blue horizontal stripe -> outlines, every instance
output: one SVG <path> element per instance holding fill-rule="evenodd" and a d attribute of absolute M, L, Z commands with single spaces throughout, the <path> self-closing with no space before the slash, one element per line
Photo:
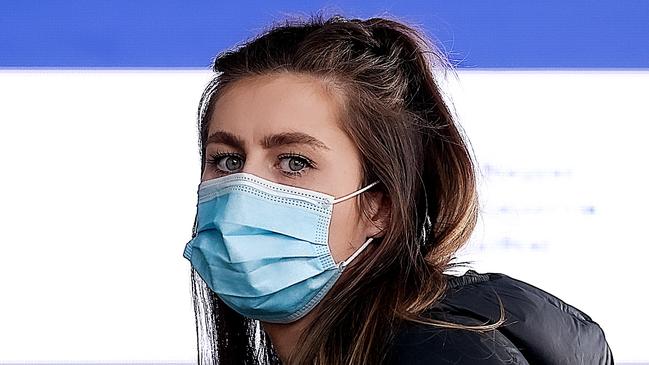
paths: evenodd
<path fill-rule="evenodd" d="M 217 53 L 255 35 L 274 20 L 281 20 L 284 14 L 309 14 L 325 8 L 327 14 L 338 12 L 348 16 L 367 17 L 386 13 L 422 26 L 430 35 L 435 36 L 459 68 L 586 68 L 609 69 L 649 68 L 649 0 L 607 0 L 493 1 L 485 0 L 463 1 L 346 1 L 333 5 L 325 1 L 269 1 L 139 0 L 1 0 L 0 5 L 0 68 L 42 67 L 47 68 L 206 68 Z"/>

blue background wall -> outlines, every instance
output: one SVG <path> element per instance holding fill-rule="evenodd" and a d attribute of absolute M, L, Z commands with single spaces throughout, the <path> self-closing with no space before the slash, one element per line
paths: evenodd
<path fill-rule="evenodd" d="M 42 67 L 54 68 L 205 68 L 219 51 L 255 34 L 272 20 L 281 19 L 283 14 L 309 14 L 321 9 L 340 12 L 349 16 L 368 17 L 386 12 L 423 26 L 432 36 L 436 37 L 460 68 L 591 68 L 624 69 L 649 67 L 649 1 L 641 0 L 563 1 L 404 1 L 340 2 L 335 5 L 325 1 L 255 1 L 243 0 L 234 2 L 185 0 L 109 0 L 75 1 L 53 0 L 3 0 L 0 4 L 0 68 Z"/>

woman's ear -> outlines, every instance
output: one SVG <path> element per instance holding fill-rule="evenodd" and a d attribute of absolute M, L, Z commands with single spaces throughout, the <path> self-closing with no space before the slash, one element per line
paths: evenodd
<path fill-rule="evenodd" d="M 389 197 L 382 192 L 378 191 L 379 192 L 368 192 L 368 198 L 369 208 L 364 212 L 363 217 L 365 225 L 365 237 L 383 237 L 388 226 L 391 206 Z"/>

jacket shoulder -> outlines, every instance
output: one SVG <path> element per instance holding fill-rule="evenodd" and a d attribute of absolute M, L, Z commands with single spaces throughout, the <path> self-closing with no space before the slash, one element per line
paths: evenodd
<path fill-rule="evenodd" d="M 601 327 L 584 312 L 553 295 L 528 283 L 500 273 L 489 273 L 481 274 L 471 270 L 459 277 L 449 277 L 449 287 L 444 297 L 428 313 L 434 316 L 447 316 L 451 321 L 455 317 L 466 317 L 477 319 L 481 324 L 497 322 L 500 317 L 501 302 L 505 313 L 505 323 L 498 328 L 498 332 L 508 339 L 529 363 L 568 364 L 582 363 L 587 364 L 613 364 L 613 357 Z"/>
<path fill-rule="evenodd" d="M 399 330 L 387 363 L 392 365 L 407 364 L 411 365 L 436 364 L 479 365 L 500 365 L 504 364 L 517 365 L 529 365 L 526 360 L 513 343 L 497 330 L 482 332 L 460 329 L 454 329 L 442 328 L 426 324 L 420 324 L 408 322 L 403 324 Z M 474 325 L 482 324 L 472 318 L 455 316 L 452 322 Z"/>

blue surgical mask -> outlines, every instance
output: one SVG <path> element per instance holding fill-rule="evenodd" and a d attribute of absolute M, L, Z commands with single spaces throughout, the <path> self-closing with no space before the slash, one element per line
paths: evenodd
<path fill-rule="evenodd" d="M 346 266 L 373 240 L 371 236 L 347 260 L 336 263 L 329 248 L 328 233 L 334 205 L 361 193 L 379 182 L 378 181 L 343 197 L 339 198 L 320 192 L 272 182 L 252 174 L 240 172 L 201 182 L 199 186 L 195 235 L 186 245 L 184 255 L 211 290 L 232 309 L 246 317 L 274 323 L 288 323 L 303 317 L 317 305 L 338 279 Z"/>

